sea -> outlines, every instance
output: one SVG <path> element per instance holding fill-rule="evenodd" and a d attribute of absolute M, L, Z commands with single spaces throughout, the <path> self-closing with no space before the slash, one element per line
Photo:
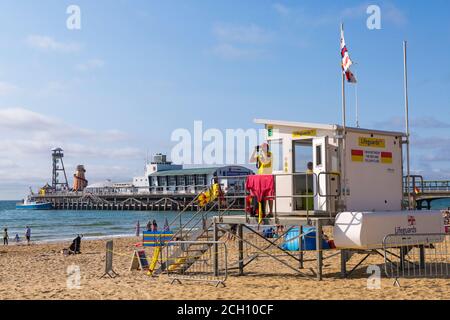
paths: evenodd
<path fill-rule="evenodd" d="M 74 238 L 79 234 L 83 235 L 84 239 L 98 239 L 116 237 L 125 237 L 135 235 L 137 222 L 139 221 L 141 229 L 146 227 L 148 221 L 156 220 L 160 229 L 162 229 L 167 219 L 169 223 L 178 215 L 178 212 L 172 211 L 86 211 L 60 210 L 44 210 L 40 211 L 28 210 L 19 210 L 15 208 L 17 201 L 0 201 L 0 231 L 2 236 L 4 228 L 8 228 L 11 243 L 17 233 L 21 239 L 24 239 L 25 230 L 27 225 L 31 228 L 32 236 L 32 241 L 41 242 L 51 242 L 68 241 Z M 450 207 L 450 199 L 441 199 L 432 201 L 432 210 L 438 210 L 446 209 Z M 183 221 L 187 222 L 191 218 L 193 213 L 187 212 L 181 215 Z"/>
<path fill-rule="evenodd" d="M 158 212 L 154 211 L 84 211 L 62 210 L 26 210 L 16 209 L 16 201 L 0 201 L 0 235 L 3 236 L 3 230 L 7 227 L 11 244 L 17 232 L 21 240 L 23 240 L 27 225 L 31 228 L 31 240 L 35 242 L 51 242 L 68 241 L 74 239 L 78 234 L 83 235 L 84 240 L 133 236 L 136 232 L 136 225 L 139 220 L 141 232 L 146 226 L 149 221 L 156 220 L 159 229 L 163 229 L 166 219 L 169 223 L 177 216 L 179 212 L 171 211 Z M 193 213 L 186 212 L 182 214 L 182 221 L 187 222 Z"/>

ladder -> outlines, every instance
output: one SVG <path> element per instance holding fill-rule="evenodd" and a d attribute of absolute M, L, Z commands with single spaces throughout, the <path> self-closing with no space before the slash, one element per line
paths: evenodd
<path fill-rule="evenodd" d="M 154 271 L 153 275 L 158 275 L 168 270 L 173 273 L 177 272 L 181 273 L 187 270 L 207 252 L 213 246 L 213 241 L 217 241 L 227 232 L 221 229 L 217 230 L 216 237 L 214 234 L 214 222 L 213 215 L 221 217 L 229 212 L 229 210 L 234 204 L 236 200 L 233 200 L 224 211 L 219 210 L 219 213 L 213 209 L 218 209 L 220 200 L 216 199 L 213 203 L 210 204 L 207 210 L 200 208 L 186 223 L 181 223 L 181 216 L 186 210 L 181 211 L 173 221 L 168 225 L 171 229 L 177 226 L 177 230 L 172 237 L 170 241 L 189 241 L 189 243 L 184 243 L 169 254 L 161 264 L 159 268 Z M 160 250 L 168 250 L 169 242 L 164 245 Z M 192 200 L 192 203 L 197 200 L 198 196 Z"/>

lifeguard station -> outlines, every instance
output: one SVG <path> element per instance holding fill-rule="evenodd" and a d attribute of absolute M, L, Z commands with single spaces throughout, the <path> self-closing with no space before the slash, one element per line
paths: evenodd
<path fill-rule="evenodd" d="M 403 191 L 403 145 L 408 142 L 403 132 L 385 131 L 323 124 L 257 119 L 254 123 L 264 126 L 272 162 L 272 175 L 264 175 L 271 178 L 273 194 L 263 200 L 272 203 L 270 213 L 267 205 L 264 218 L 247 213 L 236 213 L 238 200 L 249 197 L 248 193 L 226 193 L 211 204 L 198 212 L 186 222 L 182 222 L 181 214 L 171 223 L 171 227 L 178 230 L 173 234 L 179 241 L 187 243 L 182 250 L 167 253 L 167 262 L 163 263 L 157 273 L 166 270 L 178 270 L 183 274 L 202 256 L 209 252 L 211 257 L 219 256 L 219 240 L 228 233 L 238 239 L 238 255 L 234 264 L 241 276 L 248 264 L 263 256 L 274 259 L 304 277 L 322 279 L 324 249 L 334 249 L 332 256 L 341 253 L 341 274 L 346 275 L 346 263 L 354 252 L 363 252 L 369 255 L 385 247 L 385 238 L 390 235 L 401 236 L 412 234 L 426 236 L 413 238 L 419 246 L 433 242 L 442 242 L 444 229 L 442 214 L 438 211 L 407 211 Z M 271 239 L 266 233 L 267 228 L 277 228 L 281 227 L 285 230 L 280 237 Z M 323 226 L 332 229 L 332 242 L 325 241 Z M 214 258 L 214 275 L 221 274 L 220 261 Z M 264 176 L 240 176 L 235 179 L 254 180 Z M 304 261 L 315 261 L 315 267 L 305 267 Z M 253 250 L 251 254 L 244 255 L 244 246 Z M 296 249 L 289 250 L 294 241 Z M 222 177 L 215 177 L 219 185 Z M 308 242 L 306 236 L 315 240 Z M 306 251 L 309 259 L 303 258 Z M 171 261 L 178 261 L 176 267 Z M 289 235 L 295 229 L 296 233 Z"/>
<path fill-rule="evenodd" d="M 276 207 L 279 215 L 334 217 L 339 211 L 393 211 L 402 209 L 402 146 L 405 133 L 346 127 L 345 129 L 339 125 L 331 125 L 257 119 L 255 122 L 265 126 L 268 140 L 273 157 L 273 172 L 277 189 Z M 308 164 L 313 166 L 308 173 Z"/>

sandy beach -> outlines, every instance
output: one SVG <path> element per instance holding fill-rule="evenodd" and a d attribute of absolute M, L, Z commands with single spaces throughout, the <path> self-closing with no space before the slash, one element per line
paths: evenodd
<path fill-rule="evenodd" d="M 231 270 L 225 288 L 217 287 L 207 283 L 189 282 L 171 284 L 166 275 L 156 278 L 149 277 L 143 271 L 129 271 L 133 248 L 133 244 L 137 242 L 137 238 L 114 239 L 114 270 L 121 275 L 114 279 L 106 278 L 100 279 L 104 271 L 105 259 L 105 240 L 82 241 L 82 254 L 64 257 L 60 250 L 69 246 L 70 242 L 62 243 L 2 246 L 0 250 L 0 299 L 128 299 L 168 300 L 173 299 L 261 299 L 265 300 L 276 299 L 370 299 L 450 299 L 450 281 L 446 279 L 401 279 L 401 287 L 393 286 L 393 279 L 383 278 L 381 282 L 381 289 L 367 289 L 366 264 L 348 280 L 338 278 L 339 266 L 339 257 L 332 258 L 325 263 L 325 279 L 319 282 L 300 277 L 273 259 L 260 259 L 246 267 L 247 276 L 239 276 Z M 68 267 L 76 265 L 80 270 L 80 287 L 69 289 L 67 285 L 68 278 L 67 273 Z M 231 239 L 228 244 L 230 256 L 237 254 L 235 245 Z M 371 263 L 382 264 L 382 257 L 373 257 Z"/>

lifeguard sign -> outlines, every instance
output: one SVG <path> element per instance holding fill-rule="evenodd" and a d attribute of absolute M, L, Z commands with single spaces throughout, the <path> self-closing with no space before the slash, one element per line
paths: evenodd
<path fill-rule="evenodd" d="M 273 172 L 276 176 L 276 209 L 279 214 L 303 214 L 306 210 L 310 215 L 335 214 L 341 211 L 390 211 L 401 210 L 403 193 L 402 186 L 402 141 L 406 134 L 398 132 L 374 130 L 350 127 L 343 128 L 339 125 L 332 125 L 258 119 L 254 122 L 271 129 L 267 137 L 273 157 Z"/>

